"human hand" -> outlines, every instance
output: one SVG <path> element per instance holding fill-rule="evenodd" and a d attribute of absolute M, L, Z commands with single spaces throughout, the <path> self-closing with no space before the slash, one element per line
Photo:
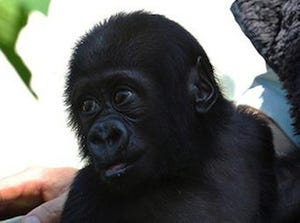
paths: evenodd
<path fill-rule="evenodd" d="M 4 219 L 10 217 L 24 214 L 30 211 L 21 221 L 26 222 L 26 217 L 35 216 L 43 223 L 58 222 L 69 188 L 69 187 L 73 180 L 77 171 L 75 168 L 53 168 L 33 167 L 12 176 L 0 180 L 0 219 Z M 36 221 L 28 221 L 31 222 L 38 222 Z"/>

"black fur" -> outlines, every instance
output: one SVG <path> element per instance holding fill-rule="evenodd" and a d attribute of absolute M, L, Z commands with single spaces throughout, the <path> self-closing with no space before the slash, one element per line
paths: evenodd
<path fill-rule="evenodd" d="M 194 37 L 176 23 L 162 16 L 141 12 L 136 12 L 129 14 L 119 14 L 92 29 L 77 45 L 71 60 L 66 92 L 66 99 L 71 115 L 71 123 L 77 131 L 80 140 L 82 154 L 89 164 L 79 172 L 74 182 L 64 209 L 61 223 L 120 223 L 131 222 L 156 223 L 197 222 L 264 223 L 271 222 L 271 217 L 276 199 L 276 182 L 274 174 L 274 154 L 270 129 L 264 121 L 236 109 L 229 101 L 224 98 L 215 80 L 213 69 L 204 51 Z M 135 89 L 120 94 L 130 98 L 129 104 L 117 110 L 112 101 L 120 85 Z M 128 162 L 132 164 L 130 168 L 108 177 L 109 171 L 113 170 L 112 165 Z M 79 110 L 88 99 L 88 106 L 82 109 L 84 114 Z"/>
<path fill-rule="evenodd" d="M 300 155 L 299 151 L 294 151 L 285 156 L 279 157 L 276 161 L 276 169 L 278 181 L 278 190 L 279 194 L 278 199 L 278 204 L 276 208 L 274 220 L 275 218 L 278 223 L 300 223 L 300 161 Z"/>

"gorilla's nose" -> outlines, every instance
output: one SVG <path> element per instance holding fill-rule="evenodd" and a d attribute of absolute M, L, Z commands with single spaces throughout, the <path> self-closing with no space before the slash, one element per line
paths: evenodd
<path fill-rule="evenodd" d="M 101 153 L 105 151 L 109 153 L 114 153 L 122 150 L 127 147 L 128 139 L 128 132 L 125 126 L 121 121 L 112 119 L 114 120 L 108 120 L 95 123 L 90 131 L 88 135 L 88 141 L 89 145 L 93 152 L 97 153 Z"/>

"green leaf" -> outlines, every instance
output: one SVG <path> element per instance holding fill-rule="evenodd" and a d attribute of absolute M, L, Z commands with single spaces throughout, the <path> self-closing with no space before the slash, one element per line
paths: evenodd
<path fill-rule="evenodd" d="M 21 30 L 27 23 L 30 12 L 34 10 L 38 10 L 46 15 L 48 11 L 50 0 L 0 0 L 0 48 L 9 61 L 18 73 L 20 77 L 34 96 L 36 97 L 36 95 L 30 86 L 31 74 L 30 70 L 27 67 L 20 56 L 18 54 L 15 49 L 16 44 L 18 36 Z"/>
<path fill-rule="evenodd" d="M 34 10 L 42 12 L 45 15 L 49 14 L 48 13 L 49 6 L 50 0 L 23 0 L 22 3 L 24 3 L 24 7 L 26 7 L 28 11 L 34 11 Z"/>
<path fill-rule="evenodd" d="M 37 98 L 37 96 L 35 92 L 32 89 L 30 85 L 31 76 L 31 72 L 30 71 L 24 63 L 22 59 L 21 58 L 12 47 L 2 47 L 2 50 L 8 60 L 16 70 L 20 77 L 34 97 Z"/>
<path fill-rule="evenodd" d="M 19 4 L 20 0 L 0 0 L 0 47 L 6 46 L 14 47 L 19 33 L 22 27 L 26 25 L 27 21 L 28 15 L 20 3 Z"/>

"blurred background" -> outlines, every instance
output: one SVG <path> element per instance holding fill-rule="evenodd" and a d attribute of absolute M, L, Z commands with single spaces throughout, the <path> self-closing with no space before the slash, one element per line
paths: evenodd
<path fill-rule="evenodd" d="M 63 100 L 64 80 L 68 70 L 67 65 L 75 43 L 84 34 L 95 24 L 115 13 L 122 11 L 128 12 L 142 9 L 156 13 L 162 14 L 182 25 L 196 37 L 207 52 L 218 75 L 223 82 L 223 87 L 228 97 L 233 100 L 238 99 L 251 83 L 254 77 L 265 72 L 265 64 L 250 42 L 242 32 L 232 16 L 230 9 L 233 0 L 188 0 L 182 1 L 162 0 L 112 0 L 108 1 L 90 0 L 51 0 L 47 16 L 38 11 L 32 11 L 29 15 L 27 23 L 21 31 L 16 42 L 16 51 L 32 74 L 31 87 L 39 99 L 35 98 L 23 82 L 16 71 L 2 51 L 0 53 L 0 178 L 4 177 L 30 166 L 40 165 L 45 166 L 71 166 L 80 167 L 82 164 L 78 155 L 77 143 L 73 133 L 67 125 L 67 117 Z M 0 29 L 0 37 L 5 31 Z"/>

